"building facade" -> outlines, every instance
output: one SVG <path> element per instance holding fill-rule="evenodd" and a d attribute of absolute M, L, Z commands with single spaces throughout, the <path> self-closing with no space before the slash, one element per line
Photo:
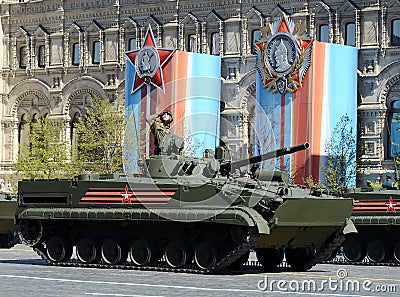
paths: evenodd
<path fill-rule="evenodd" d="M 159 47 L 166 47 L 195 52 L 220 55 L 222 59 L 222 83 L 221 98 L 223 102 L 221 135 L 227 137 L 229 147 L 237 154 L 245 156 L 249 153 L 251 145 L 251 128 L 255 91 L 255 57 L 253 44 L 260 36 L 260 29 L 265 23 L 280 19 L 284 14 L 296 21 L 301 20 L 312 38 L 321 41 L 355 46 L 359 49 L 358 66 L 358 145 L 365 150 L 361 157 L 363 174 L 359 183 L 364 184 L 366 180 L 376 181 L 395 170 L 394 157 L 400 150 L 395 144 L 400 142 L 396 119 L 400 112 L 400 0 L 381 1 L 377 0 L 279 1 L 214 0 L 210 1 L 176 0 L 161 1 L 157 0 L 140 1 L 116 0 L 5 0 L 0 2 L 1 11 L 0 44 L 0 94 L 1 98 L 0 161 L 0 177 L 5 178 L 12 173 L 12 165 L 16 160 L 19 146 L 27 141 L 26 120 L 47 116 L 56 120 L 64 127 L 66 139 L 73 139 L 73 124 L 81 115 L 93 96 L 108 98 L 114 100 L 124 96 L 125 52 L 141 47 L 147 27 L 151 26 Z"/>

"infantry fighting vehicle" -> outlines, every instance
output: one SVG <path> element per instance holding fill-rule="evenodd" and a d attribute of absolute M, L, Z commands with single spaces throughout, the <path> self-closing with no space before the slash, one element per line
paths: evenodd
<path fill-rule="evenodd" d="M 149 157 L 143 163 L 143 173 L 126 176 L 122 174 L 104 175 L 87 175 L 68 180 L 24 180 L 19 182 L 19 194 L 16 221 L 22 242 L 34 248 L 48 263 L 56 265 L 74 265 L 94 267 L 105 266 L 109 267 L 209 273 L 217 273 L 244 263 L 251 249 L 256 250 L 259 262 L 267 269 L 274 269 L 283 259 L 285 250 L 287 263 L 295 270 L 306 270 L 328 257 L 342 242 L 344 233 L 355 232 L 354 227 L 349 219 L 353 208 L 353 200 L 326 196 L 320 197 L 310 195 L 309 190 L 287 184 L 287 176 L 285 172 L 261 169 L 253 170 L 252 176 L 240 176 L 239 169 L 244 166 L 306 149 L 308 144 L 285 148 L 245 160 L 231 162 L 228 149 L 218 146 L 215 151 L 207 150 L 202 158 L 189 158 L 177 153 L 173 138 L 168 145 L 163 145 L 161 155 Z M 69 260 L 76 249 L 76 260 Z"/>
<path fill-rule="evenodd" d="M 345 261 L 352 263 L 387 263 L 400 264 L 400 215 L 398 212 L 400 209 L 400 191 L 396 190 L 391 187 L 379 188 L 366 187 L 351 190 L 343 196 L 354 198 L 354 209 L 352 215 L 352 219 L 359 233 L 346 235 L 346 239 L 343 245 L 343 254 Z"/>
<path fill-rule="evenodd" d="M 17 207 L 17 201 L 16 197 L 8 193 L 0 192 L 0 248 L 10 248 L 17 244 L 19 240 L 14 222 L 14 218 Z"/>

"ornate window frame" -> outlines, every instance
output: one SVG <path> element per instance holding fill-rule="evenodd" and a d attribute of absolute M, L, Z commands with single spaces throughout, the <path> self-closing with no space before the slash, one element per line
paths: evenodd
<path fill-rule="evenodd" d="M 201 52 L 201 48 L 200 37 L 201 27 L 199 19 L 195 16 L 189 12 L 183 19 L 180 23 L 179 28 L 180 38 L 180 49 L 185 51 L 198 53 Z M 194 48 L 190 47 L 194 46 Z"/>
<path fill-rule="evenodd" d="M 66 57 L 65 59 L 68 66 L 77 67 L 75 66 L 83 67 L 83 58 L 84 54 L 83 41 L 83 30 L 78 24 L 74 23 L 73 23 L 67 31 L 65 38 L 66 38 L 66 42 L 65 42 L 67 46 Z M 80 51 L 79 52 L 79 63 L 75 63 L 78 61 L 74 61 L 74 57 L 76 53 L 76 50 Z"/>

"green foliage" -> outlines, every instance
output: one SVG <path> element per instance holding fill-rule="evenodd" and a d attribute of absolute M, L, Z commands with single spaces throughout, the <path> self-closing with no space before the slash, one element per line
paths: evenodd
<path fill-rule="evenodd" d="M 341 192 L 348 188 L 354 181 L 357 169 L 357 164 L 356 160 L 357 156 L 357 151 L 355 133 L 353 129 L 351 120 L 348 115 L 343 115 L 334 128 L 331 139 L 326 144 L 325 150 L 327 154 L 327 162 L 323 169 L 325 172 L 325 185 L 331 192 Z"/>
<path fill-rule="evenodd" d="M 306 186 L 307 188 L 311 189 L 318 186 L 319 184 L 317 180 L 311 175 L 308 176 L 304 178 L 303 177 L 303 182 Z"/>
<path fill-rule="evenodd" d="M 378 181 L 374 182 L 369 180 L 367 180 L 367 185 L 373 188 L 382 188 L 382 183 Z"/>
<path fill-rule="evenodd" d="M 77 124 L 77 136 L 78 142 L 77 155 L 74 159 L 79 162 L 82 173 L 104 173 L 121 172 L 123 169 L 123 150 L 125 125 L 124 116 L 124 107 L 123 102 L 118 101 L 113 103 L 108 100 L 93 98 L 91 101 L 91 107 L 86 109 L 85 115 Z"/>
<path fill-rule="evenodd" d="M 70 151 L 67 144 L 63 139 L 62 134 L 63 128 L 54 121 L 48 118 L 44 118 L 34 122 L 30 121 L 24 124 L 26 129 L 29 129 L 28 136 L 29 144 L 21 145 L 20 150 L 16 164 L 14 165 L 14 169 L 17 170 L 17 174 L 24 178 L 65 178 L 72 177 L 75 172 L 73 164 L 70 161 Z"/>
<path fill-rule="evenodd" d="M 123 171 L 123 151 L 124 143 L 134 150 L 133 139 L 134 135 L 124 134 L 127 127 L 126 123 L 130 123 L 129 119 L 125 120 L 123 100 L 113 103 L 108 100 L 93 98 L 91 102 L 91 107 L 87 109 L 82 119 L 75 123 L 77 143 L 77 147 L 71 147 L 70 141 L 65 141 L 65 130 L 62 126 L 47 118 L 34 122 L 27 122 L 25 129 L 29 129 L 29 144 L 20 146 L 20 152 L 14 168 L 18 174 L 18 178 L 70 178 L 79 174 L 88 173 L 110 173 Z"/>

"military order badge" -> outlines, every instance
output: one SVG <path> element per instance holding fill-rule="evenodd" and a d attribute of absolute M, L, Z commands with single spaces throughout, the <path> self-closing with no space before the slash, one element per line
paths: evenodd
<path fill-rule="evenodd" d="M 288 91 L 295 92 L 301 85 L 307 71 L 311 64 L 311 55 L 312 41 L 304 35 L 306 30 L 304 24 L 300 21 L 296 23 L 289 18 L 282 17 L 282 19 L 271 24 L 269 23 L 261 29 L 262 33 L 262 38 L 254 44 L 259 51 L 260 58 L 257 62 L 256 66 L 263 80 L 264 84 L 268 91 L 277 92 L 283 94 Z"/>
<path fill-rule="evenodd" d="M 160 67 L 160 63 L 158 53 L 155 47 L 149 46 L 143 46 L 139 51 L 137 54 L 135 61 L 135 69 L 137 73 L 140 78 L 146 77 L 150 78 L 154 76 L 156 72 L 159 68 Z"/>
<path fill-rule="evenodd" d="M 135 93 L 138 90 L 145 85 L 149 86 L 151 85 L 159 89 L 164 92 L 163 67 L 170 59 L 175 51 L 175 49 L 157 48 L 154 36 L 150 26 L 149 26 L 146 33 L 143 46 L 140 49 L 127 52 L 126 55 L 129 60 L 135 67 L 135 75 L 131 94 Z"/>

